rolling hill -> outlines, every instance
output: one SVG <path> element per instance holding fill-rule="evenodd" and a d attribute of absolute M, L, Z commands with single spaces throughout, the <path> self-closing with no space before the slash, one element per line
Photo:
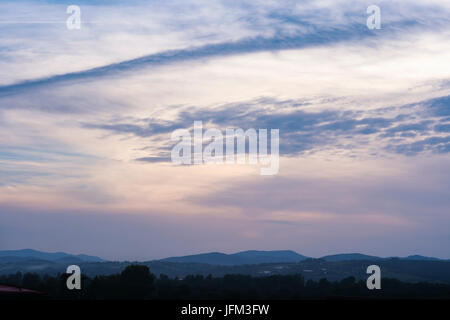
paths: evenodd
<path fill-rule="evenodd" d="M 64 273 L 68 265 L 73 264 L 79 265 L 83 273 L 88 276 L 119 274 L 127 266 L 133 264 L 147 265 L 153 273 L 157 275 L 163 274 L 173 277 L 183 278 L 191 274 L 221 276 L 229 274 L 236 274 L 257 276 L 301 274 L 307 279 L 319 280 L 323 278 L 335 281 L 351 276 L 361 279 L 367 278 L 366 270 L 368 265 L 373 264 L 379 265 L 382 271 L 382 276 L 397 279 L 408 282 L 417 282 L 424 281 L 442 283 L 450 283 L 450 260 L 444 260 L 416 255 L 403 258 L 396 257 L 384 258 L 356 253 L 332 255 L 323 257 L 318 259 L 305 257 L 293 251 L 245 251 L 232 254 L 226 254 L 217 252 L 140 262 L 136 261 L 106 261 L 101 258 L 83 255 L 74 255 L 60 252 L 56 253 L 47 253 L 34 250 L 18 250 L 0 251 L 0 277 L 15 274 L 20 271 L 23 275 L 28 272 L 53 275 Z"/>
<path fill-rule="evenodd" d="M 369 260 L 374 261 L 383 259 L 384 258 L 357 253 L 347 253 L 349 254 L 344 254 L 328 255 L 321 258 L 322 259 L 331 262 L 341 261 L 360 260 Z"/>
<path fill-rule="evenodd" d="M 249 251 L 245 251 L 232 254 L 226 254 L 217 252 L 177 257 L 172 257 L 159 260 L 165 262 L 190 263 L 204 263 L 214 265 L 223 265 L 227 266 L 242 265 L 249 265 L 267 263 L 294 263 L 302 261 L 308 258 L 293 251 L 288 250 L 276 251 L 260 251 L 253 250 Z"/>
<path fill-rule="evenodd" d="M 68 254 L 63 252 L 59 252 L 51 253 L 39 251 L 31 249 L 23 249 L 21 250 L 6 250 L 0 251 L 0 261 L 5 261 L 12 260 L 10 261 L 25 260 L 42 260 L 54 262 L 58 262 L 59 261 L 63 263 L 70 262 L 104 262 L 105 260 L 101 258 L 95 256 L 91 256 L 82 254 L 76 255 Z"/>

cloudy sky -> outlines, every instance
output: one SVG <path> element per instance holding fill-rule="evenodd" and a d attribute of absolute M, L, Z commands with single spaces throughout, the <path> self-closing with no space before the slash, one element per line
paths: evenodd
<path fill-rule="evenodd" d="M 108 259 L 148 259 L 212 251 L 232 252 L 251 249 L 290 249 L 312 257 L 353 251 L 382 256 L 420 254 L 450 259 L 450 1 L 435 0 L 423 1 L 301 0 L 268 1 L 255 0 L 156 0 L 152 1 L 86 0 L 1 0 L 0 13 L 0 249 L 28 248 L 98 255 Z M 280 171 L 275 176 L 261 176 L 257 165 L 223 165 L 175 166 L 170 162 L 171 134 L 176 129 L 192 129 L 195 120 L 216 128 L 263 128 L 280 130 Z M 81 30 L 68 30 L 66 24 L 68 4 L 81 7 Z M 381 29 L 369 30 L 366 25 L 368 6 L 374 4 L 381 8 Z"/>

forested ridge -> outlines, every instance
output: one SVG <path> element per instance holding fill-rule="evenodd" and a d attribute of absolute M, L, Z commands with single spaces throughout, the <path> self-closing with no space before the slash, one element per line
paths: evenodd
<path fill-rule="evenodd" d="M 130 265 L 120 273 L 111 275 L 90 277 L 82 276 L 82 290 L 68 290 L 66 284 L 68 274 L 62 274 L 57 276 L 41 275 L 35 273 L 17 274 L 0 277 L 0 284 L 36 290 L 40 294 L 23 294 L 19 295 L 7 294 L 0 295 L 2 299 L 14 298 L 33 299 L 177 299 L 319 299 L 339 298 L 358 299 L 427 298 L 450 299 L 450 284 L 421 282 L 415 283 L 409 283 L 390 278 L 382 278 L 381 285 L 381 290 L 368 290 L 364 280 L 357 280 L 353 277 L 348 277 L 339 281 L 330 281 L 325 278 L 318 281 L 306 280 L 301 274 L 281 275 L 275 275 L 260 277 L 236 274 L 219 277 L 196 275 L 190 275 L 183 278 L 171 278 L 165 275 L 155 276 L 146 265 Z"/>

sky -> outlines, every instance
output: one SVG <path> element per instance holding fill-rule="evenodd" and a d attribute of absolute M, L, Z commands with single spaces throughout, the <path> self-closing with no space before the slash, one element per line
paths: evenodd
<path fill-rule="evenodd" d="M 144 260 L 214 251 L 229 253 L 252 249 L 265 250 L 290 249 L 311 257 L 355 251 L 384 257 L 417 254 L 450 259 L 450 1 L 386 0 L 220 1 L 216 0 L 120 1 L 2 0 L 0 8 L 0 250 L 28 248 L 95 255 L 112 260 Z M 170 158 L 172 132 L 178 129 L 192 130 L 195 121 L 202 121 L 206 128 L 279 129 L 280 162 L 278 175 L 262 176 L 258 165 L 236 164 L 174 165 Z M 78 5 L 81 10 L 81 29 L 69 30 L 66 25 L 68 5 Z M 366 24 L 370 4 L 381 8 L 381 29 L 370 30 Z"/>

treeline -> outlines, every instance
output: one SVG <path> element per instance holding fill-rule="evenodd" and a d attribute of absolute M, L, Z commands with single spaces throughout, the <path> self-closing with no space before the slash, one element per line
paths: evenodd
<path fill-rule="evenodd" d="M 164 275 L 157 277 L 151 273 L 147 266 L 137 265 L 130 265 L 119 274 L 107 276 L 98 276 L 94 278 L 82 277 L 82 290 L 68 290 L 66 286 L 67 274 L 63 274 L 57 277 L 47 276 L 41 276 L 31 273 L 0 276 L 0 284 L 26 288 L 38 291 L 43 294 L 18 295 L 14 298 L 41 299 L 169 299 L 280 299 L 308 299 L 341 298 L 355 299 L 362 298 L 410 298 L 414 299 L 429 298 L 450 299 L 450 285 L 446 284 L 426 283 L 408 283 L 393 279 L 382 278 L 382 290 L 368 290 L 365 281 L 356 281 L 354 277 L 349 277 L 340 281 L 331 282 L 325 279 L 319 281 L 305 280 L 302 275 L 278 275 L 263 277 L 255 277 L 243 275 L 227 275 L 223 277 L 201 276 L 188 276 L 182 279 L 170 278 Z M 0 298 L 12 298 L 11 294 L 2 294 Z"/>

